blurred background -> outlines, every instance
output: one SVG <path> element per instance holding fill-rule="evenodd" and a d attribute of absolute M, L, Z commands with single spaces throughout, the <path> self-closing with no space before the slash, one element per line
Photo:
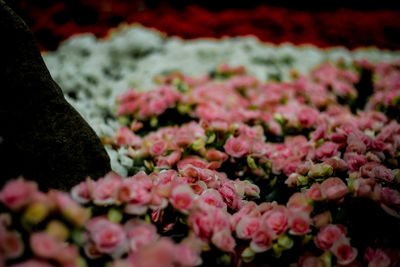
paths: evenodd
<path fill-rule="evenodd" d="M 328 3 L 321 1 L 243 1 L 239 2 L 235 1 L 228 2 L 215 0 L 194 1 L 190 0 L 159 1 L 155 0 L 81 0 L 5 0 L 9 5 L 24 19 L 33 32 L 39 44 L 41 50 L 55 50 L 60 42 L 77 33 L 90 32 L 99 37 L 105 37 L 109 29 L 118 26 L 121 22 L 132 23 L 140 23 L 148 27 L 153 27 L 171 36 L 179 36 L 186 39 L 202 37 L 213 37 L 255 35 L 261 40 L 278 44 L 284 42 L 299 44 L 309 43 L 322 47 L 335 46 L 340 45 L 352 49 L 365 46 L 374 46 L 385 49 L 396 50 L 400 49 L 400 1 L 332 1 Z"/>

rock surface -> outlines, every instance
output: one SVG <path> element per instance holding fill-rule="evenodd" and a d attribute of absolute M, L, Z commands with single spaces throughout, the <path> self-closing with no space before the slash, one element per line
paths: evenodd
<path fill-rule="evenodd" d="M 22 175 L 29 179 L 36 180 L 42 189 L 55 188 L 66 190 L 88 176 L 96 178 L 111 170 L 108 156 L 96 134 L 73 107 L 66 101 L 60 88 L 53 80 L 44 63 L 32 34 L 24 22 L 1 0 L 0 1 L 0 136 L 0 185 L 8 179 Z"/>

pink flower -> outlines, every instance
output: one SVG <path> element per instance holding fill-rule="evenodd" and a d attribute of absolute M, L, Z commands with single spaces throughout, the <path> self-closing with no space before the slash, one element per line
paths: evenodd
<path fill-rule="evenodd" d="M 306 193 L 307 197 L 308 197 L 313 200 L 316 201 L 324 200 L 325 198 L 324 194 L 321 188 L 320 184 L 316 183 L 314 183 L 307 191 Z"/>
<path fill-rule="evenodd" d="M 373 175 L 374 173 L 374 177 L 382 180 L 385 182 L 389 182 L 389 183 L 393 181 L 394 177 L 393 173 L 387 168 L 386 167 L 382 165 L 377 165 L 379 166 L 375 166 L 372 170 Z"/>
<path fill-rule="evenodd" d="M 302 213 L 295 213 L 291 215 L 290 220 L 290 233 L 294 235 L 304 235 L 310 232 L 311 231 L 309 227 L 310 225 L 310 218 L 308 214 Z"/>
<path fill-rule="evenodd" d="M 266 251 L 270 249 L 272 247 L 272 243 L 276 236 L 275 235 L 269 228 L 265 227 L 263 227 L 253 234 L 253 235 L 252 239 L 250 243 L 250 247 L 253 251 L 257 253 L 261 253 Z"/>
<path fill-rule="evenodd" d="M 367 263 L 368 263 L 368 267 L 387 267 L 391 266 L 391 260 L 390 258 L 385 251 L 384 251 L 380 249 L 376 249 L 375 252 L 372 248 L 368 247 L 367 248 L 364 255 L 364 258 Z"/>
<path fill-rule="evenodd" d="M 237 209 L 238 207 L 239 202 L 239 198 L 235 188 L 235 186 L 233 182 L 229 180 L 224 180 L 221 186 L 218 190 L 219 194 L 220 193 L 228 207 L 232 209 Z"/>
<path fill-rule="evenodd" d="M 22 208 L 28 204 L 31 200 L 35 192 L 37 191 L 36 184 L 32 182 L 26 181 L 21 178 L 17 179 L 8 181 L 3 188 L 0 193 L 0 200 L 5 206 L 14 211 L 16 211 Z"/>
<path fill-rule="evenodd" d="M 135 254 L 133 254 L 132 260 L 131 264 L 134 266 L 147 267 L 163 266 L 164 267 L 174 267 L 174 254 L 175 244 L 168 238 L 163 238 L 158 241 L 143 247 Z"/>
<path fill-rule="evenodd" d="M 335 177 L 331 177 L 322 182 L 320 186 L 322 191 L 326 197 L 327 200 L 332 200 L 334 201 L 342 199 L 348 192 L 348 190 L 346 184 L 339 178 Z"/>
<path fill-rule="evenodd" d="M 344 265 L 350 264 L 351 263 L 356 259 L 357 255 L 357 249 L 350 246 L 349 240 L 346 238 L 342 237 L 336 241 L 335 242 L 331 248 L 331 252 L 335 255 L 338 263 Z"/>
<path fill-rule="evenodd" d="M 363 165 L 367 163 L 367 160 L 365 156 L 364 155 L 360 155 L 352 152 L 350 153 L 345 153 L 343 157 L 347 164 L 350 172 L 354 172 L 359 170 Z"/>
<path fill-rule="evenodd" d="M 90 214 L 88 210 L 80 205 L 74 201 L 72 199 L 67 193 L 61 191 L 51 190 L 49 193 L 50 201 L 54 201 L 56 206 L 64 217 L 78 227 L 82 227 L 86 223 L 90 216 Z"/>
<path fill-rule="evenodd" d="M 287 208 L 283 206 L 277 206 L 277 207 L 264 213 L 261 219 L 263 225 L 265 225 L 270 229 L 277 235 L 279 235 L 284 232 L 286 231 L 289 226 L 289 221 Z"/>
<path fill-rule="evenodd" d="M 131 146 L 140 147 L 142 142 L 140 137 L 136 136 L 129 128 L 125 126 L 121 126 L 118 130 L 115 135 L 115 139 L 118 145 L 123 146 Z"/>
<path fill-rule="evenodd" d="M 128 240 L 129 248 L 132 252 L 136 252 L 142 247 L 156 241 L 158 238 L 157 229 L 155 225 L 147 223 L 138 219 L 130 219 L 125 223 L 124 228 L 126 232 Z"/>
<path fill-rule="evenodd" d="M 354 152 L 359 154 L 363 154 L 366 152 L 367 148 L 367 147 L 363 141 L 362 138 L 363 133 L 358 134 L 354 133 L 350 133 L 347 138 L 347 142 L 348 144 L 346 148 L 346 152 Z"/>
<path fill-rule="evenodd" d="M 24 244 L 21 238 L 17 232 L 9 232 L 7 231 L 2 233 L 0 228 L 0 247 L 2 250 L 3 255 L 5 259 L 14 259 L 19 257 L 23 254 L 24 250 Z"/>
<path fill-rule="evenodd" d="M 193 205 L 194 203 L 194 197 L 195 195 L 193 191 L 187 184 L 182 184 L 184 185 L 180 185 L 173 189 L 171 199 L 171 203 L 174 207 L 180 211 L 185 213 L 188 212 Z"/>
<path fill-rule="evenodd" d="M 231 232 L 230 230 L 226 229 L 224 230 L 219 231 L 215 233 L 214 233 L 211 239 L 212 243 L 218 248 L 223 251 L 229 252 L 233 252 L 234 249 L 236 245 L 235 239 L 232 237 Z"/>
<path fill-rule="evenodd" d="M 324 226 L 325 225 L 330 224 L 332 220 L 332 217 L 330 211 L 326 211 L 324 212 L 323 212 L 314 216 L 312 219 L 312 223 L 316 228 L 320 228 Z"/>
<path fill-rule="evenodd" d="M 93 202 L 98 205 L 106 205 L 115 204 L 117 200 L 117 194 L 120 186 L 123 180 L 118 174 L 112 172 L 107 174 L 104 178 L 100 178 L 99 180 L 95 182 L 92 194 L 93 198 Z"/>
<path fill-rule="evenodd" d="M 175 246 L 174 251 L 174 261 L 180 265 L 178 266 L 197 266 L 202 264 L 202 260 L 200 256 L 196 253 L 197 252 L 187 245 L 183 244 L 179 244 Z"/>
<path fill-rule="evenodd" d="M 397 190 L 386 187 L 382 187 L 380 191 L 379 196 L 381 203 L 381 207 L 389 214 L 395 217 L 400 218 L 400 194 Z"/>
<path fill-rule="evenodd" d="M 58 252 L 61 248 L 61 244 L 56 238 L 49 234 L 42 232 L 44 233 L 35 233 L 31 234 L 30 239 L 30 246 L 33 253 L 37 256 L 41 258 L 48 259 L 54 258 Z"/>
<path fill-rule="evenodd" d="M 194 167 L 203 168 L 201 169 L 207 168 L 208 162 L 196 156 L 189 156 L 182 159 L 182 160 L 178 162 L 177 166 L 179 171 L 183 170 L 186 167 L 190 165 Z"/>
<path fill-rule="evenodd" d="M 224 146 L 225 152 L 230 156 L 238 158 L 243 157 L 249 154 L 250 153 L 248 140 L 243 137 L 239 137 L 235 138 L 236 137 L 230 137 L 226 142 Z"/>
<path fill-rule="evenodd" d="M 295 213 L 300 212 L 307 214 L 309 214 L 311 213 L 313 208 L 309 200 L 306 195 L 306 194 L 300 192 L 296 192 L 290 197 L 288 201 L 287 206 L 290 211 Z"/>
<path fill-rule="evenodd" d="M 172 168 L 181 158 L 181 151 L 180 151 L 176 150 L 178 151 L 173 151 L 170 155 L 157 158 L 157 167 L 162 168 Z"/>
<path fill-rule="evenodd" d="M 319 117 L 319 112 L 316 110 L 312 108 L 308 107 L 304 107 L 299 113 L 298 111 L 298 119 L 299 121 L 302 126 L 308 128 L 314 125 L 315 124 Z"/>
<path fill-rule="evenodd" d="M 81 204 L 85 204 L 91 201 L 91 195 L 88 183 L 92 181 L 84 181 L 86 182 L 82 182 L 75 186 L 71 189 L 71 196 L 73 200 Z"/>
<path fill-rule="evenodd" d="M 208 161 L 215 161 L 224 162 L 228 157 L 226 153 L 213 149 L 208 149 L 207 152 L 206 157 Z"/>
<path fill-rule="evenodd" d="M 114 257 L 118 257 L 125 253 L 127 249 L 127 238 L 122 225 L 110 221 L 104 217 L 97 217 L 90 220 L 87 225 L 86 228 L 89 233 L 91 239 L 95 245 L 97 250 L 102 253 L 107 254 Z"/>
<path fill-rule="evenodd" d="M 236 236 L 241 239 L 251 239 L 254 234 L 259 230 L 261 223 L 259 218 L 253 217 L 243 217 L 236 226 Z"/>
<path fill-rule="evenodd" d="M 332 157 L 339 156 L 340 156 L 340 151 L 338 151 L 339 147 L 336 143 L 331 142 L 327 141 L 329 142 L 324 142 L 321 146 L 317 148 L 315 152 L 315 156 L 317 160 L 322 161 L 326 160 Z"/>
<path fill-rule="evenodd" d="M 314 242 L 317 247 L 322 250 L 329 250 L 336 241 L 343 237 L 345 237 L 346 232 L 345 232 L 344 228 L 338 225 L 329 224 L 322 227 L 315 238 L 314 237 Z"/>
<path fill-rule="evenodd" d="M 153 144 L 150 148 L 150 152 L 151 154 L 156 156 L 159 155 L 163 155 L 166 151 L 167 147 L 167 143 L 163 140 L 161 140 Z"/>
<path fill-rule="evenodd" d="M 54 266 L 44 261 L 42 261 L 35 259 L 30 259 L 23 262 L 16 264 L 15 264 L 10 267 L 52 267 Z"/>
<path fill-rule="evenodd" d="M 223 199 L 221 195 L 217 190 L 213 189 L 207 189 L 201 193 L 200 198 L 206 203 L 212 206 L 214 206 L 218 208 L 226 209 L 227 206 Z"/>
<path fill-rule="evenodd" d="M 325 267 L 325 265 L 323 261 L 319 258 L 313 255 L 307 255 L 300 258 L 298 263 L 298 267 Z"/>

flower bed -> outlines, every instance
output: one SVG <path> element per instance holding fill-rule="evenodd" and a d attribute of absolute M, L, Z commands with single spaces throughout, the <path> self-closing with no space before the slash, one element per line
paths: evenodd
<path fill-rule="evenodd" d="M 280 57 L 276 55 L 262 58 L 258 57 L 249 68 L 239 65 L 221 63 L 203 75 L 187 75 L 191 68 L 184 69 L 186 73 L 175 71 L 164 72 L 154 77 L 155 88 L 147 91 L 132 89 L 108 93 L 113 99 L 109 106 L 94 97 L 107 95 L 98 83 L 76 91 L 63 86 L 73 103 L 82 110 L 97 131 L 112 158 L 114 171 L 96 180 L 89 178 L 71 189 L 70 194 L 53 190 L 46 193 L 39 191 L 34 183 L 19 179 L 8 182 L 0 192 L 0 200 L 6 212 L 1 215 L 0 226 L 1 260 L 13 266 L 68 266 L 103 265 L 109 262 L 114 266 L 286 266 L 293 264 L 301 266 L 397 266 L 400 262 L 398 243 L 400 236 L 400 171 L 398 167 L 400 140 L 400 126 L 398 121 L 400 62 L 373 62 L 365 60 L 349 60 L 350 56 L 336 62 L 321 62 L 309 71 L 297 72 L 286 67 L 302 63 L 299 57 Z M 161 59 L 161 54 L 149 52 L 138 61 Z M 111 50 L 120 61 L 114 64 L 129 64 L 119 52 Z M 154 48 L 168 49 L 168 45 L 157 43 L 158 36 L 154 36 Z M 263 81 L 255 75 L 267 70 L 269 81 Z M 269 61 L 282 73 L 269 72 Z M 90 84 L 102 75 L 94 71 Z M 116 80 L 126 81 L 125 70 L 120 70 L 121 78 Z M 88 73 L 76 73 L 76 79 L 87 77 Z M 201 62 L 208 66 L 219 58 Z M 268 63 L 261 69 L 259 62 Z M 239 45 L 252 43 L 248 39 Z M 85 49 L 75 43 L 75 48 Z"/>

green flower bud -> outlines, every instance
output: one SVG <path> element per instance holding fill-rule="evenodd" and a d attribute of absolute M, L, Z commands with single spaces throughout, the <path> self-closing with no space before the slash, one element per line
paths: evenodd
<path fill-rule="evenodd" d="M 205 141 L 202 139 L 198 139 L 191 145 L 193 150 L 197 151 L 205 147 Z"/>
<path fill-rule="evenodd" d="M 250 168 L 254 170 L 258 168 L 256 163 L 254 159 L 250 156 L 247 156 L 247 163 Z"/>
<path fill-rule="evenodd" d="M 29 205 L 25 212 L 24 212 L 22 220 L 23 220 L 24 224 L 27 223 L 33 225 L 37 224 L 41 222 L 46 218 L 49 213 L 48 207 L 45 204 L 41 203 L 34 203 L 30 205 Z"/>
<path fill-rule="evenodd" d="M 297 178 L 297 184 L 298 186 L 307 185 L 308 183 L 308 177 L 306 176 L 299 175 Z"/>
<path fill-rule="evenodd" d="M 152 117 L 150 120 L 150 126 L 154 128 L 158 125 L 158 118 L 156 117 Z"/>
<path fill-rule="evenodd" d="M 242 252 L 241 256 L 243 260 L 245 263 L 249 263 L 249 262 L 253 261 L 254 258 L 256 253 L 249 247 L 248 247 Z"/>
<path fill-rule="evenodd" d="M 277 242 L 281 248 L 282 247 L 285 250 L 291 249 L 293 247 L 294 243 L 293 239 L 286 235 L 282 235 L 278 237 Z"/>
<path fill-rule="evenodd" d="M 122 212 L 117 209 L 113 208 L 112 208 L 108 210 L 107 216 L 109 220 L 113 222 L 118 223 L 122 221 L 123 216 Z"/>
<path fill-rule="evenodd" d="M 325 164 L 317 164 L 313 166 L 312 166 L 309 172 L 308 171 L 308 176 L 311 178 L 321 178 L 328 177 L 332 176 L 333 172 L 333 170 L 332 166 Z"/>
<path fill-rule="evenodd" d="M 178 103 L 177 108 L 178 112 L 181 114 L 189 114 L 191 112 L 191 108 L 190 105 L 181 103 Z"/>
<path fill-rule="evenodd" d="M 279 113 L 275 113 L 273 116 L 274 120 L 280 124 L 282 124 L 280 125 L 284 124 L 284 120 L 283 116 Z"/>

